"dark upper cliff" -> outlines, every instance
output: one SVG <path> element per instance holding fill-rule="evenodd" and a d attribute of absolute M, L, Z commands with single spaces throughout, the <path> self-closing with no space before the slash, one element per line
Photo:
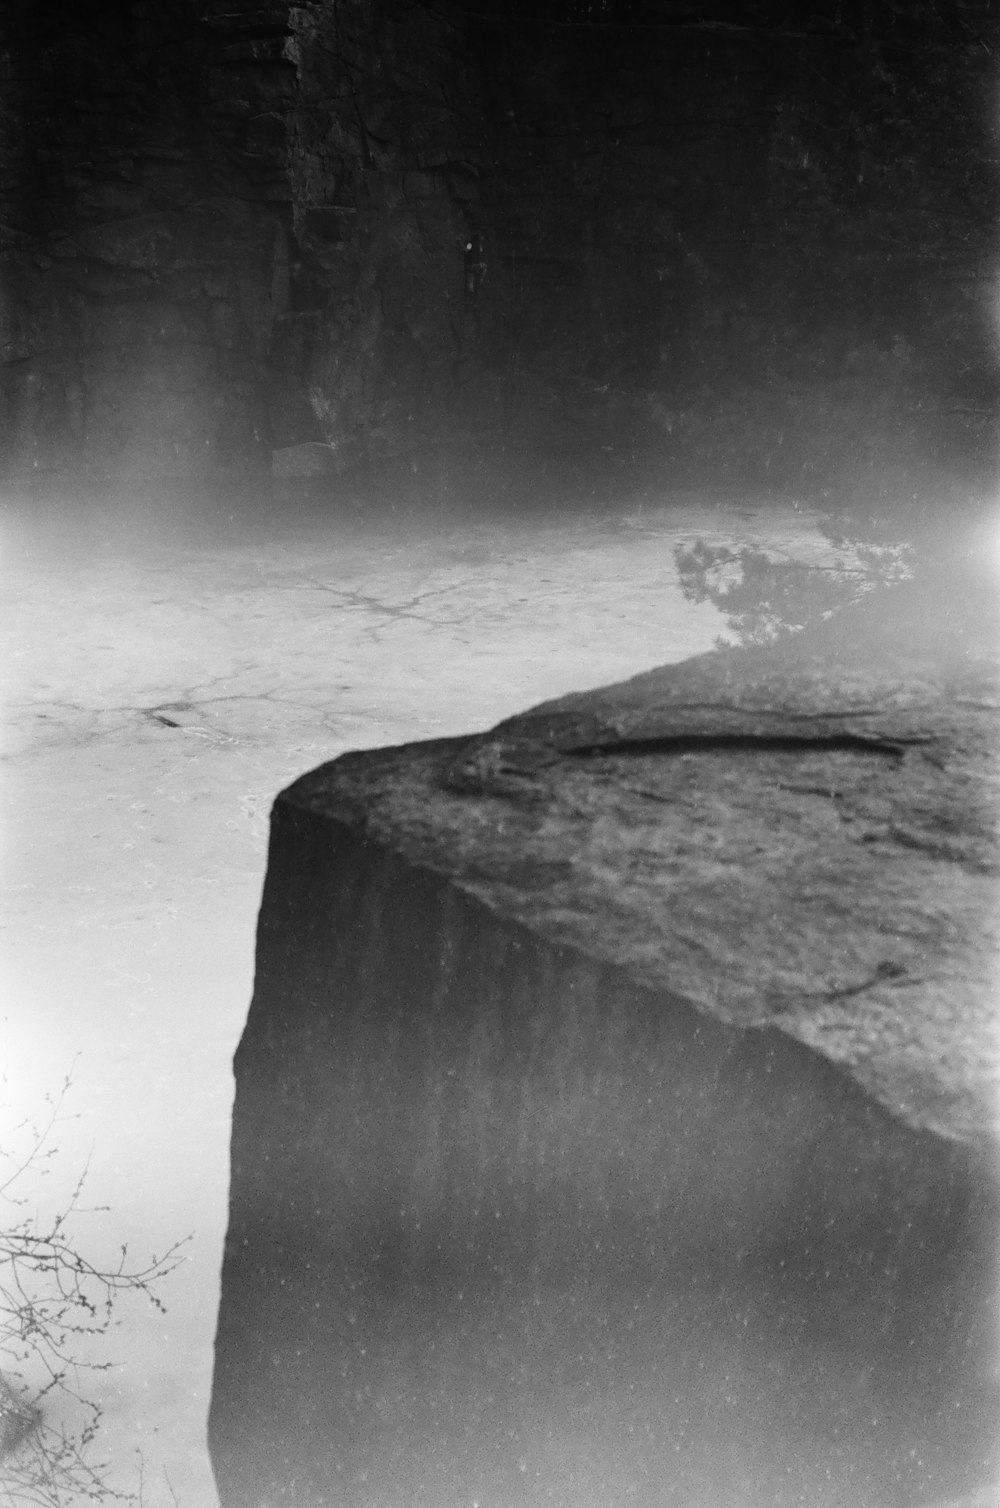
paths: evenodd
<path fill-rule="evenodd" d="M 7 477 L 146 477 L 341 472 L 444 453 L 538 451 L 609 477 L 727 478 L 813 489 L 909 488 L 921 467 L 961 477 L 988 464 L 996 397 L 988 325 L 994 207 L 991 108 L 994 0 L 789 6 L 774 0 L 549 0 L 536 5 L 431 0 L 53 0 L 6 9 L 0 25 L 4 87 L 0 111 L 0 468 Z"/>

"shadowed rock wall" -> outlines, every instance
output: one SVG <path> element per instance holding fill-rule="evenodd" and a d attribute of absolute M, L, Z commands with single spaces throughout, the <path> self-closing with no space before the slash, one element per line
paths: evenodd
<path fill-rule="evenodd" d="M 960 478 L 990 460 L 996 389 L 988 330 L 992 275 L 991 12 L 967 0 L 939 4 L 816 7 L 803 19 L 778 3 L 593 3 L 553 0 L 531 7 L 387 0 L 74 0 L 53 0 L 0 18 L 4 94 L 0 109 L 0 472 L 9 476 L 334 475 L 389 467 L 391 485 L 430 466 L 433 487 L 448 486 L 448 450 L 475 476 L 484 456 L 547 452 L 593 484 L 682 477 L 875 492 L 909 487 L 922 467 Z"/>
<path fill-rule="evenodd" d="M 434 165 L 455 155 L 449 113 L 439 97 L 451 78 L 430 13 L 390 3 L 289 6 L 272 0 L 176 0 L 168 5 L 95 2 L 12 14 L 4 20 L 3 183 L 0 466 L 7 475 L 71 474 L 119 479 L 271 471 L 272 455 L 304 441 L 320 443 L 327 470 L 358 460 L 357 429 L 366 428 L 361 453 L 379 455 L 388 423 L 397 451 L 422 417 L 455 353 L 447 302 L 461 303 L 465 223 Z M 413 174 L 429 156 L 431 172 Z"/>
<path fill-rule="evenodd" d="M 465 18 L 457 8 L 353 0 L 346 4 L 292 8 L 286 54 L 296 67 L 296 100 L 287 118 L 287 156 L 294 251 L 287 309 L 274 328 L 269 356 L 277 396 L 271 410 L 273 443 L 284 450 L 306 440 L 327 446 L 326 467 L 331 472 L 405 455 L 419 465 L 422 451 L 433 441 L 459 437 L 462 407 L 461 358 L 476 338 L 466 286 L 466 247 L 476 228 L 476 163 L 468 158 L 470 133 L 480 157 L 483 137 L 476 85 L 464 53 Z"/>
<path fill-rule="evenodd" d="M 64 473 L 119 477 L 209 474 L 220 466 L 251 469 L 262 445 L 261 365 L 267 338 L 280 229 L 238 158 L 215 131 L 211 40 L 187 3 L 107 5 L 84 3 L 76 6 L 11 8 L 5 16 L 4 159 L 2 297 L 2 467 L 10 476 Z"/>

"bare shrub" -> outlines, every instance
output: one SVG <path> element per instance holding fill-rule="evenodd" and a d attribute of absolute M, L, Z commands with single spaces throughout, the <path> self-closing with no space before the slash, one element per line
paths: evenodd
<path fill-rule="evenodd" d="M 84 1205 L 85 1167 L 59 1214 L 38 1216 L 26 1191 L 58 1154 L 58 1127 L 63 1121 L 72 1078 L 68 1075 L 57 1095 L 47 1097 L 44 1116 L 11 1126 L 0 1146 L 0 1504 L 5 1508 L 70 1508 L 81 1501 L 138 1503 L 137 1495 L 116 1490 L 107 1482 L 108 1463 L 94 1457 L 101 1423 L 101 1406 L 88 1396 L 87 1377 L 111 1369 L 115 1362 L 82 1360 L 80 1350 L 115 1327 L 117 1303 L 128 1294 L 139 1294 L 161 1311 L 164 1307 L 155 1289 L 182 1260 L 182 1241 L 140 1266 L 131 1262 L 126 1244 L 113 1264 L 90 1260 L 81 1252 L 77 1230 L 80 1217 L 99 1212 Z"/>

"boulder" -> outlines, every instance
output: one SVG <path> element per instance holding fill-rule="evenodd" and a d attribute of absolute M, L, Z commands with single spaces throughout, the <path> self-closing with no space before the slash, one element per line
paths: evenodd
<path fill-rule="evenodd" d="M 773 649 L 728 649 L 539 707 L 485 734 L 346 755 L 297 781 L 275 802 L 250 1014 L 237 1056 L 229 1218 L 209 1438 L 223 1508 L 375 1508 L 827 1505 L 908 1508 L 983 1492 L 996 1477 L 998 1172 L 996 1070 L 998 627 L 990 583 L 907 583 Z"/>

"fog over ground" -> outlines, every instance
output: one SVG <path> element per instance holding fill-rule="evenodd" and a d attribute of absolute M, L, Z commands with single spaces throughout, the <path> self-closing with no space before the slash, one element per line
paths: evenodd
<path fill-rule="evenodd" d="M 473 523 L 456 518 L 230 518 L 224 509 L 213 526 L 153 527 L 127 502 L 41 516 L 9 505 L 3 519 L 5 889 L 10 931 L 3 964 L 4 1128 L 39 1114 L 69 1076 L 52 1161 L 30 1170 L 20 1193 L 58 1211 L 86 1166 L 85 1207 L 70 1229 L 87 1257 L 160 1254 L 190 1233 L 182 1264 L 160 1287 L 165 1315 L 134 1295 L 120 1305 L 120 1327 L 89 1349 L 113 1370 L 82 1377 L 82 1390 L 105 1408 L 96 1452 L 111 1459 L 111 1481 L 142 1494 L 148 1508 L 211 1508 L 214 1494 L 204 1442 L 218 1276 L 226 1214 L 230 1064 L 251 995 L 255 915 L 264 871 L 269 803 L 285 783 L 344 750 L 469 732 L 558 693 L 601 684 L 711 648 L 727 621 L 710 601 L 694 602 L 681 593 L 674 551 L 680 546 L 762 546 L 778 561 L 850 566 L 851 549 L 836 550 L 806 510 L 740 497 L 661 496 L 638 499 L 618 514 L 499 516 Z"/>

